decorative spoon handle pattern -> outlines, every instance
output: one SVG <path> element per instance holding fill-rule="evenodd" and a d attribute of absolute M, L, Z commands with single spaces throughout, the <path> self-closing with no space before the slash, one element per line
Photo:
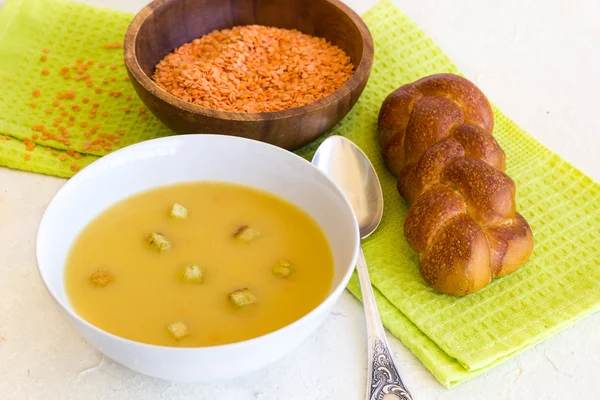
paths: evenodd
<path fill-rule="evenodd" d="M 367 268 L 365 257 L 361 248 L 359 255 L 357 266 L 357 271 L 360 283 L 363 303 L 366 321 L 368 340 L 368 375 L 366 400 L 413 400 L 408 390 L 404 385 L 390 352 L 385 333 L 376 304 Z"/>

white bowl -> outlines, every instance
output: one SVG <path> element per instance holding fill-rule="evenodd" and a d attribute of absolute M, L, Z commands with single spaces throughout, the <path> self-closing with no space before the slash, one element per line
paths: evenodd
<path fill-rule="evenodd" d="M 256 370 L 284 356 L 308 337 L 325 319 L 347 284 L 355 264 L 359 247 L 359 234 L 355 217 L 350 204 L 336 185 L 310 163 L 292 153 L 264 143 L 235 137 L 215 135 L 186 135 L 152 140 L 127 147 L 104 157 L 85 168 L 65 184 L 50 203 L 41 221 L 37 235 L 36 252 L 39 271 L 46 287 L 75 329 L 93 346 L 112 359 L 138 372 L 155 377 L 175 381 L 202 381 L 231 378 Z M 285 327 L 263 336 L 242 342 L 212 347 L 180 348 L 144 344 L 116 336 L 90 324 L 75 313 L 65 292 L 63 270 L 70 246 L 81 230 L 96 216 L 109 206 L 135 193 L 159 186 L 180 182 L 201 180 L 234 182 L 265 190 L 278 195 L 294 203 L 310 214 L 322 228 L 331 246 L 335 262 L 335 271 L 333 285 L 327 298 L 317 307 L 300 319 Z"/>

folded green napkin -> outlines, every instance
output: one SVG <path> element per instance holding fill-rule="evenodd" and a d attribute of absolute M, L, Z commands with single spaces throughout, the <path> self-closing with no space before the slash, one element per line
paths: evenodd
<path fill-rule="evenodd" d="M 331 133 L 345 135 L 360 145 L 373 162 L 382 182 L 385 200 L 385 214 L 379 229 L 363 243 L 382 318 L 387 328 L 403 341 L 444 386 L 450 387 L 484 371 L 600 308 L 600 186 L 536 141 L 495 108 L 495 136 L 507 154 L 507 173 L 516 181 L 518 208 L 531 225 L 537 243 L 531 259 L 518 271 L 493 283 L 478 293 L 462 298 L 442 295 L 427 287 L 418 272 L 418 260 L 405 241 L 402 228 L 406 206 L 395 189 L 395 180 L 386 170 L 380 155 L 375 131 L 378 111 L 385 96 L 399 86 L 431 73 L 459 71 L 434 43 L 404 14 L 384 0 L 363 16 L 375 40 L 376 52 L 372 75 L 363 94 L 351 112 Z M 104 44 L 121 41 L 131 15 L 58 0 L 10 0 L 0 14 L 0 81 L 4 83 L 0 106 L 0 135 L 8 135 L 12 139 L 0 141 L 0 165 L 59 176 L 72 176 L 71 162 L 82 167 L 107 151 L 83 149 L 85 143 L 97 138 L 101 132 L 120 138 L 110 149 L 170 133 L 153 118 L 143 119 L 138 111 L 141 104 L 124 78 L 121 49 L 104 49 Z M 77 103 L 86 111 L 76 115 L 77 123 L 89 121 L 88 127 L 69 126 L 71 145 L 56 141 L 44 142 L 30 126 L 42 123 L 50 128 L 57 114 L 46 115 L 57 92 L 76 91 L 76 99 L 60 102 L 66 104 Z M 74 65 L 78 59 L 95 61 L 88 69 L 96 87 L 107 88 L 100 95 L 81 81 L 65 80 L 59 73 L 61 67 Z M 310 158 L 323 138 L 298 151 L 301 156 Z M 101 104 L 94 120 L 87 121 L 90 105 L 93 101 Z M 35 132 L 38 136 L 36 148 L 29 152 L 23 138 L 29 143 Z M 348 288 L 358 297 L 360 288 L 354 276 Z M 103 126 L 89 137 L 84 135 L 95 122 Z M 118 99 L 107 95 L 108 88 L 124 93 Z M 51 49 L 46 62 L 39 61 L 45 47 Z M 86 156 L 76 159 L 65 151 L 70 149 Z M 34 88 L 40 88 L 40 98 L 32 98 Z M 40 74 L 45 67 L 51 72 L 47 77 Z M 42 105 L 32 109 L 28 104 L 33 101 Z M 80 102 L 84 96 L 89 97 L 89 104 Z M 134 97 L 128 103 L 124 98 L 127 94 Z M 129 114 L 122 110 L 131 104 Z M 110 115 L 100 117 L 105 109 Z M 112 76 L 120 78 L 110 83 Z"/>
<path fill-rule="evenodd" d="M 0 166 L 64 177 L 70 177 L 78 170 L 108 152 L 141 141 L 172 133 L 148 112 L 139 112 L 143 104 L 128 81 L 123 59 L 123 48 L 110 45 L 122 43 L 126 29 L 133 16 L 130 14 L 63 0 L 9 0 L 0 12 L 0 80 L 2 87 L 0 98 L 0 135 L 7 135 L 8 140 L 0 139 Z M 51 135 L 63 134 L 67 130 L 65 141 L 43 140 L 44 132 Z M 74 99 L 60 99 L 61 95 L 70 91 L 75 95 Z M 68 68 L 69 77 L 65 79 L 62 68 Z M 96 108 L 96 113 L 92 119 L 89 112 Z M 88 68 L 83 71 L 77 71 L 83 64 Z M 36 146 L 30 144 L 28 151 L 26 143 L 34 142 Z M 33 130 L 41 125 L 45 127 L 40 130 Z"/>
<path fill-rule="evenodd" d="M 358 103 L 343 121 L 333 129 L 333 134 L 342 134 L 359 144 L 372 161 L 381 179 L 385 202 L 384 218 L 378 230 L 363 243 L 373 285 L 378 289 L 377 298 L 384 325 L 415 354 L 443 385 L 449 387 L 475 376 L 515 354 L 600 309 L 600 186 L 534 139 L 495 108 L 495 136 L 506 153 L 508 173 L 517 185 L 517 209 L 530 222 L 536 245 L 530 260 L 520 269 L 507 277 L 496 280 L 480 292 L 461 298 L 440 294 L 426 286 L 419 273 L 417 256 L 409 247 L 403 235 L 403 222 L 407 207 L 395 188 L 396 181 L 384 166 L 379 150 L 375 132 L 378 112 L 384 98 L 397 87 L 427 75 L 443 72 L 458 73 L 457 68 L 423 31 L 388 1 L 384 0 L 363 16 L 373 35 L 376 49 L 372 75 Z M 348 288 L 359 297 L 359 285 L 355 276 Z M 310 156 L 319 143 L 312 143 L 300 153 Z"/>

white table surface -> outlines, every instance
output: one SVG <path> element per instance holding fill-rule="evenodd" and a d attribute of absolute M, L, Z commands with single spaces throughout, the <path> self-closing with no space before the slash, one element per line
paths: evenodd
<path fill-rule="evenodd" d="M 324 325 L 295 352 L 268 368 L 241 379 L 211 384 L 176 384 L 142 376 L 106 359 L 77 336 L 62 317 L 43 287 L 36 269 L 34 254 L 35 233 L 43 210 L 65 180 L 0 168 L 0 399 L 157 399 L 334 399 L 363 400 L 366 367 L 365 330 L 361 305 L 347 292 Z M 547 1 L 493 0 L 425 1 L 395 0 L 396 4 L 417 22 L 449 55 L 464 73 L 476 83 L 501 109 L 538 139 L 596 180 L 600 180 L 600 2 L 592 0 L 561 0 Z M 390 336 L 395 358 L 403 370 L 403 377 L 416 399 L 600 399 L 600 312 L 482 375 L 450 390 L 444 389 L 399 341 Z M 137 12 L 145 0 L 89 0 L 90 3 Z M 376 1 L 347 0 L 359 14 L 370 8 Z"/>

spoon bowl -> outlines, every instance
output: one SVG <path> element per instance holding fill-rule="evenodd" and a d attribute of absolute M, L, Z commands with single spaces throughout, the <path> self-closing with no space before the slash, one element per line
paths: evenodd
<path fill-rule="evenodd" d="M 383 195 L 380 183 L 376 173 L 368 158 L 361 149 L 351 141 L 341 136 L 331 136 L 322 143 L 313 157 L 312 163 L 332 179 L 345 194 L 351 204 L 356 215 L 360 230 L 361 238 L 364 239 L 377 229 L 381 221 L 383 213 Z"/>

